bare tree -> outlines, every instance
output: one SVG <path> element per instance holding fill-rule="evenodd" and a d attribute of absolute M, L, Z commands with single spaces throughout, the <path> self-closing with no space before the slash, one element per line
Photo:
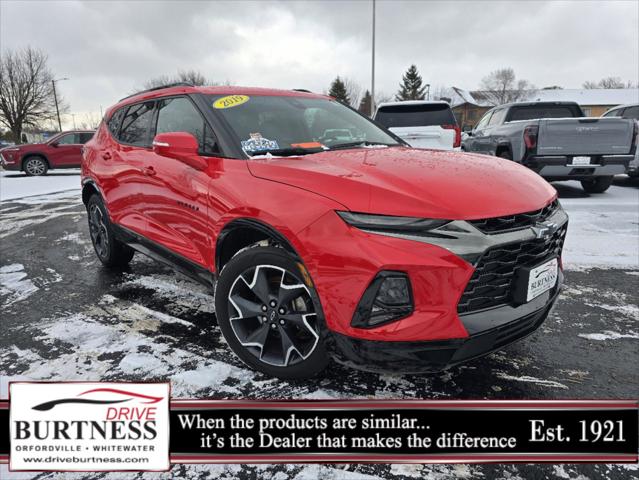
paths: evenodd
<path fill-rule="evenodd" d="M 624 82 L 620 77 L 607 77 L 603 78 L 597 82 L 593 81 L 588 81 L 584 82 L 583 87 L 585 89 L 614 89 L 633 88 L 637 88 L 638 84 L 635 84 L 631 81 Z"/>
<path fill-rule="evenodd" d="M 358 108 L 363 94 L 363 90 L 362 86 L 353 80 L 349 78 L 341 78 L 345 86 L 348 98 L 349 98 L 351 107 Z"/>
<path fill-rule="evenodd" d="M 101 119 L 99 115 L 92 112 L 83 115 L 82 120 L 78 123 L 78 128 L 85 130 L 93 130 L 97 129 L 101 121 Z"/>
<path fill-rule="evenodd" d="M 150 79 L 144 83 L 142 89 L 148 89 L 162 86 L 174 83 L 183 82 L 189 83 L 195 86 L 208 86 L 219 85 L 219 83 L 208 79 L 200 72 L 191 68 L 190 70 L 178 70 L 177 75 L 163 75 L 156 77 Z"/>
<path fill-rule="evenodd" d="M 482 95 L 487 103 L 494 105 L 500 105 L 506 103 L 524 100 L 535 93 L 535 88 L 531 83 L 526 80 L 517 80 L 513 68 L 502 68 L 494 71 L 482 79 L 481 84 Z"/>
<path fill-rule="evenodd" d="M 53 92 L 53 75 L 47 64 L 47 55 L 40 50 L 29 47 L 18 50 L 6 50 L 0 59 L 0 123 L 8 128 L 17 143 L 21 141 L 23 129 L 27 127 L 37 128 L 44 123 L 53 119 L 56 113 Z M 59 98 L 58 103 L 62 111 L 67 110 Z"/>

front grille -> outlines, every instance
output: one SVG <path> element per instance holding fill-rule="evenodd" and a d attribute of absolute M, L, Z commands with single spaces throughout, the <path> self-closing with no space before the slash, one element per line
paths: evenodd
<path fill-rule="evenodd" d="M 538 222 L 542 222 L 553 214 L 559 206 L 558 199 L 543 208 L 535 211 L 507 216 L 468 221 L 481 231 L 488 234 L 501 233 L 527 228 Z"/>
<path fill-rule="evenodd" d="M 517 269 L 521 267 L 533 267 L 552 257 L 560 257 L 567 228 L 567 224 L 565 224 L 547 239 L 536 239 L 503 245 L 487 250 L 478 261 L 476 268 L 458 304 L 458 313 L 462 314 L 474 311 L 512 303 L 512 296 L 514 277 Z"/>

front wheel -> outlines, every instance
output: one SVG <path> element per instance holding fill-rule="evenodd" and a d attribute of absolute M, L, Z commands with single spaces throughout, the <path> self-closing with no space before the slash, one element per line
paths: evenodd
<path fill-rule="evenodd" d="M 581 181 L 582 187 L 586 192 L 591 193 L 603 193 L 612 185 L 614 178 L 613 176 L 604 176 Z"/>
<path fill-rule="evenodd" d="M 246 365 L 269 375 L 286 379 L 308 378 L 322 371 L 329 361 L 323 340 L 324 324 L 318 297 L 304 267 L 296 261 L 283 249 L 271 247 L 255 247 L 242 252 L 231 259 L 221 272 L 215 295 L 216 314 L 219 326 L 230 347 Z"/>
<path fill-rule="evenodd" d="M 41 176 L 46 174 L 48 170 L 48 165 L 45 159 L 41 157 L 37 156 L 32 156 L 27 159 L 24 164 L 23 168 L 27 176 Z"/>

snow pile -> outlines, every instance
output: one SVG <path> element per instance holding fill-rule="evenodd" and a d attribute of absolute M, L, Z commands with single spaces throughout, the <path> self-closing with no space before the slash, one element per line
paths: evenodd
<path fill-rule="evenodd" d="M 80 169 L 70 169 L 50 172 L 46 176 L 32 177 L 28 177 L 22 172 L 0 170 L 0 201 L 10 200 L 25 197 L 72 190 L 80 190 Z"/>

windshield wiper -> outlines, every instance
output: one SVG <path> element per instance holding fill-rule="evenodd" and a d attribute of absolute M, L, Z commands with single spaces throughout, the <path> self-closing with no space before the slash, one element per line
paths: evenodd
<path fill-rule="evenodd" d="M 334 150 L 343 149 L 363 147 L 370 146 L 378 146 L 378 145 L 391 147 L 392 146 L 397 146 L 401 144 L 397 143 L 392 143 L 392 144 L 381 142 L 359 141 L 344 143 L 333 146 L 330 147 L 330 150 Z"/>
<path fill-rule="evenodd" d="M 319 153 L 325 151 L 322 147 L 313 148 L 296 148 L 291 148 L 271 149 L 245 152 L 251 156 L 263 155 L 270 154 L 274 156 L 290 156 L 310 154 L 315 153 Z"/>

